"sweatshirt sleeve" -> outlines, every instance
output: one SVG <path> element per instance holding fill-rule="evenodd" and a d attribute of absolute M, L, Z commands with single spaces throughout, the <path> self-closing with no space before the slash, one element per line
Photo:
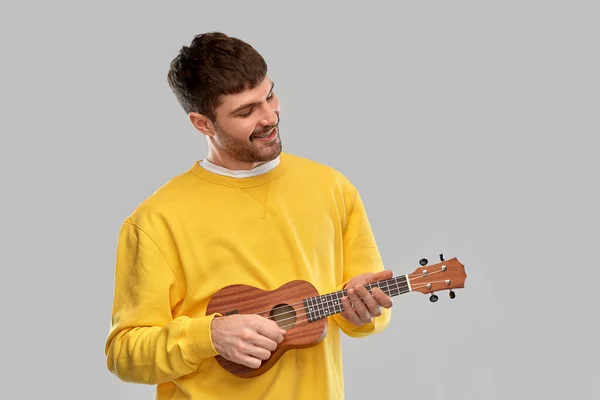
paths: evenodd
<path fill-rule="evenodd" d="M 368 272 L 378 272 L 384 270 L 383 264 L 367 215 L 362 199 L 357 189 L 351 186 L 349 206 L 347 212 L 347 219 L 343 239 L 343 282 L 336 290 L 342 290 L 350 279 L 354 276 Z M 391 317 L 391 309 L 382 308 L 382 315 L 373 318 L 372 322 L 358 327 L 354 325 L 340 314 L 335 314 L 334 317 L 341 330 L 349 336 L 357 338 L 383 331 L 389 324 Z"/>
<path fill-rule="evenodd" d="M 183 293 L 171 267 L 152 238 L 129 220 L 125 220 L 121 229 L 118 241 L 115 273 L 114 292 L 111 326 L 105 346 L 108 370 L 124 381 L 151 384 L 170 381 L 195 371 L 202 360 L 217 354 L 211 339 L 210 323 L 217 314 L 195 318 L 184 316 L 172 318 L 172 310 L 182 299 Z"/>

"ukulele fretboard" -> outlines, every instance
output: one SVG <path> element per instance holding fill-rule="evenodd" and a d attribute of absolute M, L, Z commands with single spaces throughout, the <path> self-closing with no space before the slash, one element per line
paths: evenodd
<path fill-rule="evenodd" d="M 342 297 L 347 296 L 347 289 L 344 290 L 304 299 L 303 303 L 307 317 L 308 322 L 315 321 L 344 311 L 341 301 Z M 370 284 L 363 285 L 370 293 L 374 287 L 378 287 L 386 294 L 391 297 L 406 293 L 410 291 L 406 275 L 395 277 Z"/>

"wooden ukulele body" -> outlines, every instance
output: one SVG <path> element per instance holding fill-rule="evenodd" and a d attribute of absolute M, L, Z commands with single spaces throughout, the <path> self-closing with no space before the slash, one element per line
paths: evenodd
<path fill-rule="evenodd" d="M 239 377 L 249 378 L 261 375 L 272 367 L 287 350 L 297 348 L 304 348 L 314 346 L 323 340 L 327 332 L 327 319 L 323 318 L 309 322 L 304 300 L 319 295 L 318 291 L 311 283 L 301 280 L 293 280 L 272 291 L 266 291 L 251 286 L 240 284 L 231 285 L 221 289 L 214 294 L 208 304 L 206 314 L 219 313 L 223 316 L 233 314 L 256 314 L 273 320 L 282 328 L 287 331 L 284 340 L 271 355 L 269 359 L 263 361 L 260 367 L 256 369 L 250 368 L 230 361 L 219 355 L 215 357 L 218 363 L 227 371 Z"/>

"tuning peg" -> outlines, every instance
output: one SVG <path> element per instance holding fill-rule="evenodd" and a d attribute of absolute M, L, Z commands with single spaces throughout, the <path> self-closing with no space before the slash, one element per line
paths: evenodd
<path fill-rule="evenodd" d="M 440 253 L 439 258 L 440 256 L 440 261 L 443 261 L 441 262 L 445 261 L 442 253 L 441 255 Z"/>
<path fill-rule="evenodd" d="M 421 266 L 423 266 L 427 265 L 428 261 L 426 258 L 422 258 L 419 262 Z"/>
<path fill-rule="evenodd" d="M 433 293 L 432 293 L 430 297 L 430 301 L 432 302 L 436 302 L 438 300 L 438 296 Z"/>
<path fill-rule="evenodd" d="M 450 299 L 454 299 L 456 296 L 454 291 L 452 289 L 451 291 L 450 289 L 449 294 Z"/>

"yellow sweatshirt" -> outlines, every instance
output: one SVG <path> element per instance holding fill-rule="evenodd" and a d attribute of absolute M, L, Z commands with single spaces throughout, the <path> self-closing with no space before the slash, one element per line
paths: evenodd
<path fill-rule="evenodd" d="M 188 171 L 172 178 L 141 203 L 123 223 L 118 240 L 111 326 L 105 348 L 108 369 L 123 381 L 157 385 L 156 400 L 192 399 L 297 400 L 344 399 L 340 330 L 352 337 L 359 337 L 382 331 L 389 323 L 391 311 L 387 309 L 371 323 L 358 328 L 337 314 L 328 317 L 328 331 L 324 340 L 314 347 L 287 351 L 272 369 L 255 378 L 239 378 L 225 371 L 215 360 L 216 351 L 211 340 L 210 325 L 215 315 L 205 315 L 206 307 L 211 295 L 224 286 L 236 283 L 246 284 L 265 290 L 273 290 L 291 280 L 302 279 L 311 282 L 321 294 L 339 291 L 351 277 L 369 271 L 381 271 L 383 266 L 360 195 L 348 179 L 334 169 L 298 156 L 282 153 L 279 165 L 262 175 L 240 178 L 224 176 L 204 169 L 196 162 Z"/>

